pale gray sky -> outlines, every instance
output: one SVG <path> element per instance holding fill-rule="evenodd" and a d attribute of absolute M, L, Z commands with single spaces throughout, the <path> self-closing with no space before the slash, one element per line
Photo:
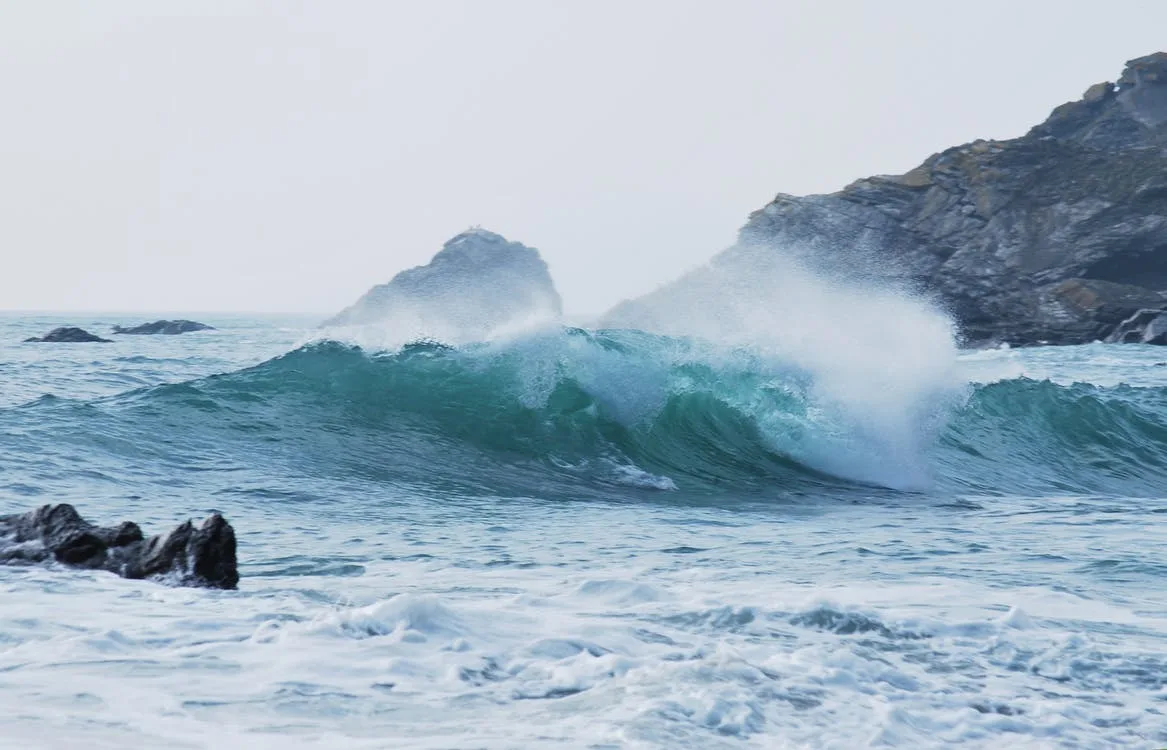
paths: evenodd
<path fill-rule="evenodd" d="M 937 150 L 972 138 L 1017 136 L 1093 83 L 1116 78 L 1125 60 L 1167 47 L 1167 2 L 731 0 L 313 2 L 0 0 L 0 309 L 335 311 L 403 268 L 425 262 L 452 235 L 476 223 L 542 250 L 571 313 L 590 313 L 649 290 L 727 246 L 748 214 L 779 192 L 829 192 L 862 175 L 906 171 Z"/>

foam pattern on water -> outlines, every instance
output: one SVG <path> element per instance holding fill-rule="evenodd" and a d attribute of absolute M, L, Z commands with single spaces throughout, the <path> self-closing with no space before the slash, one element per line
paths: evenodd
<path fill-rule="evenodd" d="M 509 748 L 978 747 L 1158 748 L 1167 745 L 1167 631 L 1164 436 L 1167 400 L 1151 348 L 1101 347 L 964 354 L 954 360 L 960 399 L 944 406 L 934 441 L 912 440 L 907 467 L 920 460 L 932 478 L 916 493 L 878 487 L 806 462 L 798 448 L 860 433 L 890 439 L 853 443 L 852 459 L 886 456 L 897 432 L 848 433 L 860 422 L 816 412 L 815 368 L 766 353 L 677 338 L 573 331 L 545 332 L 454 351 L 431 345 L 382 354 L 334 344 L 297 347 L 311 335 L 292 324 L 208 320 L 224 330 L 207 336 L 51 350 L 5 345 L 4 354 L 38 375 L 0 380 L 0 514 L 65 500 L 103 524 L 133 518 L 149 532 L 218 509 L 239 529 L 242 582 L 238 592 L 179 589 L 89 571 L 0 566 L 0 705 L 6 706 L 3 747 Z M 9 324 L 5 341 L 71 321 Z"/>
<path fill-rule="evenodd" d="M 240 593 L 170 589 L 94 573 L 0 569 L 5 599 L 22 605 L 0 617 L 2 700 L 22 707 L 8 723 L 10 736 L 32 747 L 48 725 L 59 739 L 88 737 L 98 746 L 145 740 L 200 746 L 209 730 L 221 741 L 289 748 L 342 741 L 350 747 L 548 746 L 733 747 L 738 743 L 800 747 L 902 746 L 1148 747 L 1165 739 L 1161 709 L 1167 682 L 1167 613 L 1144 592 L 1167 568 L 1164 555 L 1089 556 L 1073 534 L 1062 533 L 1035 555 L 1030 542 L 1067 523 L 1095 529 L 1114 508 L 1069 499 L 1062 510 L 1014 500 L 982 511 L 919 507 L 841 507 L 828 512 L 643 508 L 479 508 L 477 521 L 453 512 L 438 525 L 417 505 L 391 508 L 376 529 L 355 519 L 301 520 L 277 542 L 251 546 Z M 1155 532 L 1130 526 L 1114 534 L 1132 548 L 1152 549 Z M 356 578 L 328 566 L 346 555 L 363 569 Z M 85 617 L 59 618 L 61 606 L 84 608 Z M 309 547 L 320 562 L 285 555 Z M 240 512 L 238 522 L 255 527 L 263 518 Z"/>

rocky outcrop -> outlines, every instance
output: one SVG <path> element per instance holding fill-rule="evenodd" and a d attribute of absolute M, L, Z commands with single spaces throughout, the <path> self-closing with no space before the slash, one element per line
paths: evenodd
<path fill-rule="evenodd" d="M 72 567 L 106 570 L 130 579 L 167 578 L 180 585 L 234 590 L 238 582 L 235 533 L 230 524 L 219 514 L 213 514 L 197 528 L 188 520 L 168 533 L 145 539 L 140 528 L 134 522 L 125 522 L 115 527 L 98 527 L 85 521 L 70 504 L 45 505 L 25 514 L 0 517 L 0 563 L 10 564 L 55 561 Z"/>
<path fill-rule="evenodd" d="M 105 339 L 95 335 L 83 329 L 75 327 L 59 327 L 41 337 L 32 337 L 25 339 L 25 342 L 46 343 L 87 343 L 91 342 L 102 343 L 111 343 L 110 339 Z"/>
<path fill-rule="evenodd" d="M 374 287 L 354 304 L 326 322 L 327 327 L 380 323 L 415 336 L 433 338 L 449 342 L 476 338 L 505 327 L 540 318 L 557 318 L 561 313 L 561 302 L 545 263 L 536 250 L 483 229 L 472 229 L 450 239 L 428 264 L 403 271 L 387 283 Z"/>
<path fill-rule="evenodd" d="M 955 318 L 966 344 L 1072 344 L 1102 339 L 1139 309 L 1167 307 L 1167 64 L 1167 52 L 1131 60 L 1117 82 L 1091 85 L 1081 100 L 1057 107 L 1046 121 L 1019 138 L 1001 141 L 978 141 L 937 153 L 906 175 L 863 178 L 835 194 L 798 197 L 783 194 L 748 218 L 736 245 L 716 258 L 719 267 L 747 269 L 771 254 L 785 254 L 820 272 L 845 280 L 884 282 L 913 289 L 935 300 Z M 670 293 L 668 286 L 644 298 L 621 305 L 608 318 L 615 321 L 635 321 Z"/>
<path fill-rule="evenodd" d="M 128 328 L 115 325 L 112 330 L 114 334 L 135 335 L 176 335 L 190 332 L 210 330 L 216 330 L 211 326 L 191 320 L 161 320 Z"/>
<path fill-rule="evenodd" d="M 1167 346 L 1167 309 L 1143 309 L 1120 323 L 1117 327 L 1106 339 L 1106 343 L 1134 343 Z"/>

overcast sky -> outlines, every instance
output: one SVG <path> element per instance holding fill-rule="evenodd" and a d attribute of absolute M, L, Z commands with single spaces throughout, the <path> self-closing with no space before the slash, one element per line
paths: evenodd
<path fill-rule="evenodd" d="M 117 1 L 0 0 L 0 310 L 335 311 L 405 267 L 426 262 L 452 234 L 477 224 L 541 249 L 571 313 L 592 313 L 667 281 L 728 245 L 749 213 L 778 193 L 832 192 L 861 175 L 907 171 L 936 150 L 980 137 L 1015 137 L 1097 81 L 1116 79 L 1125 60 L 1167 47 L 1167 2 L 736 1 L 728 0 L 380 2 Z"/>

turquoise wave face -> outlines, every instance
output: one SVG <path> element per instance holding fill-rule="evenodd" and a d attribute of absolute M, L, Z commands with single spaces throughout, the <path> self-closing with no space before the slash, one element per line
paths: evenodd
<path fill-rule="evenodd" d="M 474 486 L 478 490 L 515 493 L 528 485 L 542 487 L 547 480 L 658 490 L 678 487 L 765 486 L 780 478 L 839 483 L 771 446 L 756 420 L 730 396 L 743 395 L 753 408 L 781 414 L 793 424 L 808 420 L 793 372 L 785 383 L 771 382 L 774 376 L 728 362 L 718 367 L 701 360 L 686 342 L 634 334 L 597 335 L 571 330 L 560 336 L 526 340 L 503 347 L 453 348 L 434 343 L 413 344 L 393 354 L 372 354 L 333 341 L 310 345 L 250 369 L 191 382 L 142 390 L 110 400 L 103 406 L 127 419 L 166 420 L 169 430 L 206 437 L 209 431 L 225 436 L 241 450 L 261 450 L 322 472 L 344 472 L 403 481 Z"/>
<path fill-rule="evenodd" d="M 1160 496 L 1167 476 L 1167 388 L 1118 386 L 1102 387 L 1086 384 L 1060 385 L 1047 381 L 1013 379 L 976 387 L 966 405 L 954 414 L 935 451 L 938 470 L 948 486 L 969 491 L 1009 494 L 1020 492 Z"/>
<path fill-rule="evenodd" d="M 1033 492 L 1144 494 L 1160 490 L 1167 473 L 1167 389 L 1087 386 L 1016 380 L 972 388 L 926 391 L 908 408 L 836 400 L 821 385 L 822 376 L 756 353 L 630 331 L 589 332 L 573 329 L 499 344 L 454 348 L 434 343 L 416 343 L 394 353 L 372 354 L 335 342 L 314 343 L 249 369 L 189 382 L 139 390 L 93 402 L 42 400 L 1 416 L 39 425 L 24 432 L 24 440 L 72 441 L 87 448 L 217 469 L 260 462 L 311 475 L 356 477 L 491 494 L 569 493 L 575 496 L 609 490 L 756 491 L 797 493 L 817 489 L 925 489 L 978 494 Z"/>

